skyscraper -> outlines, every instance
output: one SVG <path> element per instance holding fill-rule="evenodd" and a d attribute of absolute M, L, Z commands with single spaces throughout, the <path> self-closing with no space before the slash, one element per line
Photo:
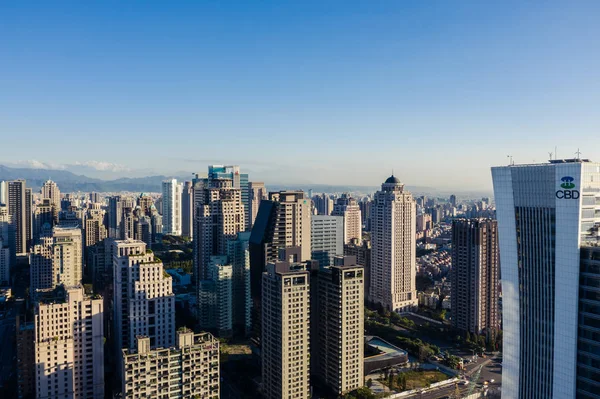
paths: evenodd
<path fill-rule="evenodd" d="M 52 204 L 50 198 L 44 198 L 41 203 L 36 204 L 34 212 L 33 223 L 33 243 L 34 245 L 43 233 L 43 229 L 52 229 L 52 227 L 58 224 L 58 211 L 54 204 Z"/>
<path fill-rule="evenodd" d="M 452 288 L 451 299 L 452 323 L 455 328 L 477 334 L 493 331 L 499 329 L 500 325 L 498 305 L 499 297 L 499 266 L 497 224 L 496 220 L 486 219 L 454 219 L 452 225 L 452 269 L 451 278 Z"/>
<path fill-rule="evenodd" d="M 221 337 L 232 335 L 233 326 L 232 313 L 232 303 L 233 297 L 232 292 L 233 268 L 228 262 L 227 256 L 222 255 L 220 256 L 211 256 L 207 269 L 208 273 L 207 279 L 200 280 L 198 290 L 198 319 L 200 327 L 204 329 L 216 329 Z"/>
<path fill-rule="evenodd" d="M 324 194 L 314 196 L 312 199 L 318 214 L 321 215 L 330 215 L 333 210 L 334 206 L 334 202 L 328 194 L 322 193 Z"/>
<path fill-rule="evenodd" d="M 398 311 L 411 308 L 417 305 L 418 301 L 416 293 L 416 244 L 415 227 L 416 207 L 415 202 L 411 194 L 404 190 L 404 186 L 397 177 L 391 176 L 382 185 L 382 189 L 375 194 L 371 209 L 372 215 L 372 224 L 371 237 L 372 243 L 370 285 L 370 302 L 378 303 L 390 310 Z"/>
<path fill-rule="evenodd" d="M 571 398 L 575 397 L 592 398 L 598 393 L 598 386 L 592 374 L 598 375 L 599 367 L 597 360 L 589 363 L 589 353 L 598 358 L 590 343 L 599 339 L 592 334 L 598 326 L 599 310 L 591 307 L 578 318 L 578 293 L 582 291 L 585 299 L 597 300 L 597 293 L 590 294 L 584 287 L 590 282 L 587 272 L 580 273 L 580 268 L 593 271 L 581 251 L 598 245 L 598 227 L 600 223 L 600 213 L 596 210 L 600 200 L 600 164 L 580 159 L 552 160 L 547 164 L 515 165 L 492 168 L 492 173 L 497 214 L 501 266 L 503 302 L 503 370 L 502 393 L 504 398 L 526 399 Z M 581 336 L 578 347 L 578 325 Z"/>
<path fill-rule="evenodd" d="M 82 286 L 66 287 L 61 286 L 38 293 L 40 298 L 35 307 L 35 366 L 37 398 L 57 399 L 70 398 L 104 399 L 104 357 L 103 302 L 101 298 L 92 298 L 85 296 Z"/>
<path fill-rule="evenodd" d="M 368 300 L 369 296 L 370 282 L 371 258 L 371 241 L 367 239 L 359 240 L 354 239 L 348 244 L 344 245 L 344 256 L 354 256 L 356 260 L 356 264 L 362 266 L 365 278 L 364 285 L 365 300 Z"/>
<path fill-rule="evenodd" d="M 179 236 L 182 234 L 182 185 L 178 183 L 176 179 L 162 181 L 162 193 L 163 221 L 162 219 L 163 227 L 163 234 Z"/>
<path fill-rule="evenodd" d="M 261 341 L 263 398 L 268 399 L 276 399 L 292 397 L 310 399 L 310 269 L 318 267 L 303 263 L 276 262 L 267 264 L 266 272 L 262 276 L 262 337 Z"/>
<path fill-rule="evenodd" d="M 10 267 L 16 262 L 15 249 L 15 227 L 12 221 L 12 219 L 8 212 L 7 206 L 3 205 L 0 205 L 0 281 L 5 281 L 7 285 L 10 281 Z M 0 286 L 4 283 L 0 282 Z"/>
<path fill-rule="evenodd" d="M 56 183 L 48 179 L 41 187 L 41 197 L 42 199 L 46 198 L 50 200 L 50 202 L 54 207 L 56 214 L 58 214 L 58 212 L 61 208 L 61 198 L 60 191 Z"/>
<path fill-rule="evenodd" d="M 108 237 L 118 240 L 133 239 L 133 210 L 136 206 L 136 202 L 132 197 L 115 196 L 109 197 L 108 218 Z"/>
<path fill-rule="evenodd" d="M 249 246 L 250 232 L 239 232 L 235 240 L 228 240 L 227 245 L 227 255 L 229 264 L 232 266 L 232 321 L 235 334 L 241 334 L 245 335 L 249 334 L 251 326 L 251 310 L 252 306 L 250 288 L 250 263 Z"/>
<path fill-rule="evenodd" d="M 16 248 L 15 249 L 17 255 L 22 255 L 27 253 L 30 245 L 32 236 L 31 233 L 32 228 L 31 225 L 32 217 L 31 212 L 32 210 L 30 189 L 27 189 L 25 180 L 17 180 L 7 182 L 8 190 L 8 212 L 15 227 L 16 234 L 15 241 Z"/>
<path fill-rule="evenodd" d="M 37 244 L 33 246 L 30 256 L 31 271 L 30 272 L 30 287 L 31 293 L 35 295 L 37 289 L 52 289 L 57 286 L 63 284 L 69 287 L 81 284 L 83 269 L 83 255 L 82 236 L 81 229 L 77 228 L 69 228 L 55 227 L 41 236 Z"/>
<path fill-rule="evenodd" d="M 248 174 L 244 173 L 240 173 L 240 167 L 237 165 L 208 165 L 208 180 L 219 179 L 228 179 L 232 181 L 232 187 L 241 190 L 241 199 L 244 211 L 244 230 L 250 230 L 249 193 L 249 185 Z"/>
<path fill-rule="evenodd" d="M 164 271 L 162 262 L 154 257 L 152 251 L 146 251 L 146 244 L 140 240 L 114 241 L 112 249 L 114 272 L 114 308 L 115 336 L 118 349 L 125 348 L 134 349 L 136 345 L 136 336 L 142 335 L 149 337 L 151 347 L 169 347 L 175 345 L 175 297 L 172 290 L 172 278 Z"/>
<path fill-rule="evenodd" d="M 181 203 L 182 211 L 182 235 L 193 239 L 194 208 L 194 193 L 192 183 L 191 181 L 184 181 L 182 189 L 182 199 Z"/>
<path fill-rule="evenodd" d="M 341 216 L 313 215 L 311 218 L 311 259 L 319 262 L 320 267 L 326 267 L 332 265 L 334 257 L 343 255 L 344 223 L 344 218 Z"/>
<path fill-rule="evenodd" d="M 268 193 L 263 182 L 249 182 L 248 185 L 249 195 L 248 193 L 249 209 L 249 225 L 247 230 L 251 231 L 258 213 L 258 210 L 260 206 L 260 201 L 268 199 Z"/>
<path fill-rule="evenodd" d="M 0 205 L 7 205 L 8 198 L 8 194 L 7 191 L 8 190 L 7 183 L 6 181 L 0 181 Z"/>
<path fill-rule="evenodd" d="M 351 197 L 345 192 L 340 198 L 338 198 L 331 215 L 338 216 L 343 216 L 344 226 L 344 244 L 350 243 L 352 239 L 362 239 L 362 220 L 360 208 L 356 200 Z"/>

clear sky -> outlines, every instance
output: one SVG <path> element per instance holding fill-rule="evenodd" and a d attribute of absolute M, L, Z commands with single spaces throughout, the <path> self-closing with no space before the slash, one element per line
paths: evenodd
<path fill-rule="evenodd" d="M 600 1 L 592 1 L 284 1 L 33 1 L 0 2 L 0 163 L 15 164 L 32 161 L 55 165 L 120 165 L 123 174 L 151 171 L 162 173 L 205 171 L 207 163 L 237 163 L 252 174 L 250 178 L 274 182 L 376 185 L 393 170 L 400 179 L 413 185 L 482 189 L 491 188 L 489 166 L 506 163 L 508 153 L 518 162 L 544 161 L 557 145 L 559 157 L 571 157 L 579 146 L 583 156 L 600 161 Z"/>

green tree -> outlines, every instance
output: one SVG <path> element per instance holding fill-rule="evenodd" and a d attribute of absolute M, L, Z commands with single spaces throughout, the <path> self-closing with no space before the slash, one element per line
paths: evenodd
<path fill-rule="evenodd" d="M 373 382 L 371 378 L 369 378 L 366 383 L 366 386 L 369 388 L 371 388 L 373 384 Z"/>

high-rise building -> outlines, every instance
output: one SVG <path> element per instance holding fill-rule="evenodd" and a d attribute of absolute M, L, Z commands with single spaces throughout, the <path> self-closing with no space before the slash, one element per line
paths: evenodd
<path fill-rule="evenodd" d="M 7 205 L 8 197 L 8 189 L 7 182 L 5 181 L 0 181 L 0 205 Z"/>
<path fill-rule="evenodd" d="M 123 349 L 122 354 L 123 369 L 122 374 L 122 391 L 123 397 L 134 399 L 150 398 L 171 399 L 187 399 L 196 398 L 219 399 L 219 341 L 208 333 L 195 334 L 189 330 L 184 329 L 177 332 L 177 341 L 176 346 L 165 348 L 151 349 L 149 337 L 138 336 L 136 349 Z"/>
<path fill-rule="evenodd" d="M 35 351 L 36 397 L 46 399 L 75 398 L 104 399 L 104 343 L 103 320 L 103 302 L 101 298 L 93 298 L 85 296 L 82 286 L 69 287 L 60 286 L 39 293 L 39 300 L 35 307 Z"/>
<path fill-rule="evenodd" d="M 17 363 L 17 373 L 18 399 L 34 399 L 36 392 L 36 386 L 35 339 L 35 326 L 33 321 L 29 322 L 22 322 L 23 316 L 17 314 L 16 319 L 16 341 Z"/>
<path fill-rule="evenodd" d="M 240 173 L 240 167 L 237 165 L 208 165 L 208 180 L 210 181 L 216 179 L 228 179 L 232 181 L 232 187 L 241 190 L 241 200 L 243 205 L 244 213 L 244 231 L 250 229 L 249 194 L 249 185 L 248 174 L 244 173 Z"/>
<path fill-rule="evenodd" d="M 418 304 L 418 299 L 416 293 L 416 233 L 415 229 L 416 205 L 412 195 L 404 189 L 404 185 L 396 177 L 391 176 L 382 185 L 382 189 L 375 194 L 371 209 L 372 225 L 371 235 L 372 247 L 370 278 L 370 302 L 378 303 L 390 310 L 397 311 L 412 308 Z"/>
<path fill-rule="evenodd" d="M 31 293 L 35 295 L 37 289 L 52 289 L 57 286 L 63 284 L 66 286 L 75 286 L 81 284 L 83 269 L 83 251 L 81 229 L 77 228 L 69 228 L 55 227 L 41 236 L 37 244 L 33 246 L 30 256 L 30 287 Z"/>
<path fill-rule="evenodd" d="M 33 217 L 33 245 L 37 242 L 42 234 L 44 229 L 51 230 L 53 226 L 58 225 L 59 217 L 58 210 L 49 198 L 44 198 L 41 203 L 36 204 Z"/>
<path fill-rule="evenodd" d="M 11 254 L 10 249 L 7 242 L 6 244 L 1 236 L 0 239 L 0 287 L 10 286 L 10 276 Z"/>
<path fill-rule="evenodd" d="M 208 268 L 208 278 L 200 281 L 198 291 L 198 318 L 200 327 L 204 329 L 217 329 L 219 336 L 231 336 L 233 327 L 232 312 L 232 302 L 233 298 L 232 291 L 233 267 L 228 263 L 227 255 L 211 256 Z"/>
<path fill-rule="evenodd" d="M 252 306 L 250 288 L 250 263 L 249 246 L 250 232 L 240 232 L 236 239 L 227 241 L 227 255 L 229 264 L 232 266 L 232 319 L 234 334 L 243 335 L 249 334 L 251 326 L 251 310 Z"/>
<path fill-rule="evenodd" d="M 344 244 L 350 243 L 352 239 L 362 239 L 362 220 L 360 208 L 356 200 L 351 197 L 345 192 L 340 198 L 338 198 L 331 215 L 339 216 L 343 216 L 344 226 Z"/>
<path fill-rule="evenodd" d="M 368 197 L 364 197 L 358 204 L 361 211 L 361 219 L 362 225 L 365 231 L 370 231 L 371 229 L 371 208 L 372 202 Z"/>
<path fill-rule="evenodd" d="M 326 267 L 332 265 L 334 257 L 343 255 L 344 237 L 344 220 L 343 216 L 313 215 L 311 218 L 311 259 L 319 262 L 320 267 Z"/>
<path fill-rule="evenodd" d="M 336 257 L 334 266 L 323 268 L 311 275 L 311 353 L 311 374 L 322 381 L 333 394 L 343 395 L 364 385 L 364 275 L 362 266 L 356 266 L 354 257 Z"/>
<path fill-rule="evenodd" d="M 452 246 L 451 299 L 452 323 L 455 328 L 477 334 L 496 331 L 500 326 L 500 318 L 498 306 L 499 300 L 499 266 L 497 221 L 489 219 L 454 219 L 452 225 Z"/>
<path fill-rule="evenodd" d="M 182 234 L 182 185 L 175 179 L 170 179 L 162 182 L 163 230 L 163 234 L 179 236 Z"/>
<path fill-rule="evenodd" d="M 141 193 L 137 200 L 137 204 L 140 210 L 143 215 L 151 215 L 154 203 L 153 198 L 149 195 L 144 194 L 146 193 Z"/>
<path fill-rule="evenodd" d="M 598 246 L 598 227 L 600 223 L 600 164 L 580 159 L 556 160 L 544 164 L 516 165 L 492 168 L 492 173 L 498 225 L 503 297 L 503 366 L 502 397 L 515 399 L 592 398 L 598 394 L 597 377 L 600 371 L 597 358 L 600 311 L 593 305 L 599 295 L 586 287 L 594 284 L 596 265 L 588 260 L 589 248 Z M 578 327 L 580 336 L 578 346 Z"/>
<path fill-rule="evenodd" d="M 50 199 L 50 202 L 54 207 L 56 214 L 58 214 L 58 212 L 61 208 L 61 196 L 60 191 L 56 183 L 48 179 L 41 187 L 41 199 Z"/>
<path fill-rule="evenodd" d="M 108 237 L 118 240 L 133 239 L 133 210 L 136 205 L 136 201 L 132 197 L 115 196 L 109 197 L 108 218 Z"/>
<path fill-rule="evenodd" d="M 16 263 L 16 241 L 15 243 L 16 235 L 15 226 L 9 213 L 6 205 L 0 205 L 0 239 L 2 242 L 0 249 L 4 251 L 4 257 L 8 251 L 9 261 L 9 268 Z"/>
<path fill-rule="evenodd" d="M 244 207 L 241 198 L 241 190 L 233 187 L 233 181 L 225 178 L 210 179 L 201 189 L 196 189 L 194 194 L 196 205 L 194 239 L 195 259 L 195 274 L 198 282 L 203 279 L 209 279 L 209 272 L 208 267 L 211 256 L 226 254 L 226 244 L 229 239 L 235 239 L 238 233 L 244 231 L 245 227 Z"/>
<path fill-rule="evenodd" d="M 457 204 L 456 195 L 452 194 L 454 195 L 450 195 L 449 200 L 449 202 L 451 206 L 456 207 Z"/>
<path fill-rule="evenodd" d="M 248 196 L 249 206 L 249 225 L 247 230 L 251 231 L 258 213 L 258 210 L 260 206 L 260 201 L 268 199 L 268 193 L 263 182 L 249 182 L 248 187 L 249 192 Z"/>
<path fill-rule="evenodd" d="M 136 345 L 135 337 L 139 335 L 149 336 L 151 348 L 173 346 L 175 342 L 175 299 L 172 289 L 172 277 L 165 273 L 162 262 L 154 257 L 152 252 L 146 250 L 146 244 L 141 241 L 129 240 L 125 241 L 114 241 L 109 252 L 113 255 L 114 297 L 114 330 L 118 349 L 125 348 L 134 349 Z"/>
<path fill-rule="evenodd" d="M 266 270 L 263 274 L 262 289 L 262 337 L 261 342 L 262 364 L 262 379 L 263 395 L 264 399 L 297 398 L 303 398 L 307 399 L 311 397 L 310 378 L 310 271 L 317 266 L 307 263 L 274 262 L 268 264 Z"/>
<path fill-rule="evenodd" d="M 334 202 L 332 198 L 327 194 L 323 193 L 323 194 L 315 196 L 312 199 L 318 215 L 331 215 L 334 207 Z"/>
<path fill-rule="evenodd" d="M 108 237 L 107 230 L 104 224 L 104 212 L 100 210 L 89 210 L 85 222 L 85 247 L 87 248 L 94 245 Z"/>
<path fill-rule="evenodd" d="M 15 227 L 15 253 L 18 255 L 23 255 L 27 253 L 30 245 L 32 237 L 31 233 L 32 227 L 32 207 L 31 190 L 26 188 L 26 184 L 25 180 L 17 180 L 7 182 L 8 192 L 8 212 Z"/>
<path fill-rule="evenodd" d="M 182 189 L 182 199 L 181 203 L 182 213 L 182 235 L 193 239 L 194 208 L 194 195 L 193 186 L 191 181 L 184 181 Z"/>
<path fill-rule="evenodd" d="M 368 300 L 369 296 L 370 282 L 371 258 L 371 241 L 367 239 L 361 240 L 354 239 L 348 244 L 344 245 L 344 256 L 353 256 L 356 260 L 356 264 L 362 266 L 365 278 L 364 285 L 365 300 Z"/>
<path fill-rule="evenodd" d="M 91 192 L 90 194 L 89 192 L 89 200 L 92 204 L 101 202 L 101 197 L 99 193 L 95 192 Z"/>

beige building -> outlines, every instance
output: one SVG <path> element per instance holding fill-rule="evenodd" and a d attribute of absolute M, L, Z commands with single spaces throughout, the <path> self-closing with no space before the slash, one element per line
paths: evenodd
<path fill-rule="evenodd" d="M 146 250 L 146 244 L 140 240 L 113 241 L 110 252 L 113 256 L 114 294 L 114 307 L 115 339 L 119 348 L 127 348 L 132 349 L 136 347 L 136 336 L 143 335 L 149 337 L 151 347 L 169 347 L 175 344 L 175 297 L 172 290 L 172 277 L 164 271 L 162 262 L 154 257 L 152 252 Z"/>
<path fill-rule="evenodd" d="M 75 286 L 81 284 L 83 269 L 83 259 L 82 236 L 81 229 L 74 227 L 55 227 L 40 237 L 38 244 L 33 246 L 30 255 L 30 263 L 31 267 L 30 272 L 31 292 L 34 293 L 38 289 L 50 289 L 62 284 L 69 286 Z"/>
<path fill-rule="evenodd" d="M 85 296 L 82 286 L 69 287 L 60 286 L 39 293 L 39 302 L 36 303 L 34 320 L 35 338 L 35 355 L 36 399 L 61 399 L 66 398 L 85 399 L 104 399 L 104 343 L 103 320 L 103 302 L 101 298 Z"/>
<path fill-rule="evenodd" d="M 321 270 L 312 276 L 311 287 L 312 304 L 311 319 L 311 374 L 317 376 L 335 395 L 343 395 L 364 385 L 364 276 L 363 267 L 355 265 L 355 257 L 339 257 L 335 259 L 336 265 Z"/>
<path fill-rule="evenodd" d="M 85 220 L 85 246 L 88 247 L 94 245 L 108 237 L 108 232 L 104 223 L 104 211 L 100 210 L 88 210 L 87 217 Z"/>
<path fill-rule="evenodd" d="M 249 222 L 249 230 L 251 230 L 253 226 L 260 206 L 260 201 L 268 199 L 268 193 L 265 186 L 264 182 L 248 182 L 249 195 L 248 196 L 250 217 Z"/>
<path fill-rule="evenodd" d="M 397 177 L 391 176 L 382 185 L 382 189 L 375 194 L 371 209 L 371 237 L 372 245 L 369 301 L 383 305 L 387 309 L 397 311 L 406 310 L 418 305 L 416 289 L 416 205 L 413 196 L 408 192 L 404 190 L 404 186 Z"/>
<path fill-rule="evenodd" d="M 56 183 L 50 180 L 48 180 L 42 185 L 41 190 L 41 199 L 50 199 L 50 202 L 54 207 L 56 213 L 58 216 L 58 213 L 61 208 L 61 194 L 59 189 Z"/>
<path fill-rule="evenodd" d="M 310 264 L 281 262 L 267 264 L 267 271 L 263 274 L 262 289 L 262 338 L 261 342 L 262 360 L 262 385 L 263 397 L 267 399 L 296 398 L 308 399 L 311 397 L 310 382 Z"/>
<path fill-rule="evenodd" d="M 124 398 L 133 399 L 151 398 L 164 399 L 190 399 L 194 398 L 211 399 L 219 399 L 219 341 L 208 333 L 195 334 L 189 330 L 177 331 L 177 341 L 176 346 L 165 348 L 151 349 L 150 338 L 138 335 L 136 350 L 123 350 L 122 392 Z"/>
<path fill-rule="evenodd" d="M 344 216 L 344 244 L 349 244 L 354 239 L 362 240 L 362 222 L 361 211 L 357 201 L 346 193 L 345 193 L 339 198 L 338 198 L 331 215 L 340 216 Z"/>

